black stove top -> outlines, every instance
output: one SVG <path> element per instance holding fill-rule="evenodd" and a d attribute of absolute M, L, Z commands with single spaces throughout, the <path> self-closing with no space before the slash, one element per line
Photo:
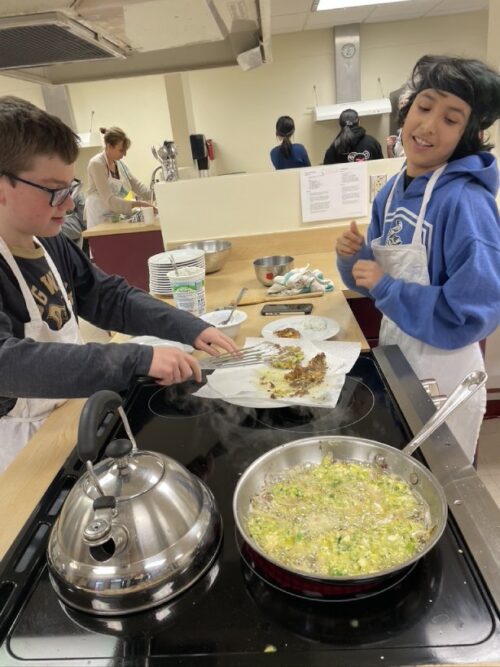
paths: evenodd
<path fill-rule="evenodd" d="M 372 356 L 362 354 L 348 377 L 336 409 L 302 408 L 263 409 L 238 406 L 192 396 L 193 384 L 167 389 L 139 382 L 126 400 L 126 410 L 139 448 L 159 451 L 180 461 L 205 481 L 214 494 L 224 522 L 224 541 L 217 560 L 203 578 L 171 603 L 145 612 L 118 618 L 97 618 L 66 608 L 58 600 L 49 581 L 43 551 L 50 526 L 74 478 L 65 471 L 58 481 L 58 492 L 46 501 L 31 529 L 26 551 L 16 560 L 12 558 L 0 579 L 0 610 L 4 600 L 4 636 L 0 651 L 0 665 L 52 665 L 100 667 L 110 665 L 253 667 L 261 665 L 330 667 L 362 665 L 463 664 L 499 659 L 500 653 L 499 619 L 452 518 L 437 546 L 413 567 L 379 589 L 361 591 L 348 597 L 308 599 L 292 585 L 264 570 L 236 533 L 232 512 L 232 496 L 239 476 L 251 462 L 274 446 L 311 435 L 340 434 L 371 438 L 401 448 L 409 439 L 408 430 Z M 20 609 L 11 602 L 25 583 Z M 119 427 L 114 436 L 124 436 Z"/>

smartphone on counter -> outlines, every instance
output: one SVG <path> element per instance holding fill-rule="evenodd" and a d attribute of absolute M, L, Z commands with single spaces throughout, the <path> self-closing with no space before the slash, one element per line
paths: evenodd
<path fill-rule="evenodd" d="M 261 315 L 267 316 L 286 315 L 300 314 L 305 315 L 312 313 L 313 305 L 309 303 L 281 304 L 272 304 L 268 303 L 263 306 L 261 310 Z"/>

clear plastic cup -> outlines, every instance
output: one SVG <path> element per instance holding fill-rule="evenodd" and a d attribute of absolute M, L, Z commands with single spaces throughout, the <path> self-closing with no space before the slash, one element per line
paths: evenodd
<path fill-rule="evenodd" d="M 175 304 L 177 308 L 188 311 L 195 315 L 200 316 L 205 313 L 206 309 L 205 288 L 205 269 L 197 267 L 183 267 L 178 269 L 178 273 L 171 271 L 167 273 L 172 289 Z"/>
<path fill-rule="evenodd" d="M 143 207 L 142 209 L 142 213 L 143 221 L 148 224 L 153 224 L 155 220 L 155 216 L 153 207 Z"/>

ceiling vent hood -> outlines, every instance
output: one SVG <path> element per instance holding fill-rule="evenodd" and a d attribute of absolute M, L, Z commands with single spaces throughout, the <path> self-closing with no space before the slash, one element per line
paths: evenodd
<path fill-rule="evenodd" d="M 59 84 L 151 74 L 158 74 L 239 64 L 244 71 L 271 61 L 270 0 L 22 0 L 0 0 L 0 73 L 40 83 Z"/>
<path fill-rule="evenodd" d="M 0 22 L 0 70 L 78 61 L 125 56 L 125 52 L 104 37 L 60 12 L 43 13 L 3 18 Z"/>
<path fill-rule="evenodd" d="M 354 109 L 360 117 L 374 115 L 378 115 L 391 112 L 391 103 L 389 98 L 381 98 L 369 100 L 361 100 L 360 53 L 360 45 L 359 24 L 349 24 L 351 25 L 337 26 L 334 30 L 335 64 L 335 78 L 336 104 L 319 106 L 314 107 L 314 116 L 316 121 L 321 121 L 338 119 L 343 110 L 350 108 Z"/>

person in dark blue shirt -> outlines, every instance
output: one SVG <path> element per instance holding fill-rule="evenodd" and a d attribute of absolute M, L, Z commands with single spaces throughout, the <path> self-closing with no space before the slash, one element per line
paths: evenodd
<path fill-rule="evenodd" d="M 281 116 L 276 123 L 276 137 L 281 141 L 280 145 L 273 148 L 270 153 L 271 160 L 276 170 L 283 169 L 305 167 L 311 166 L 307 151 L 302 144 L 294 143 L 291 140 L 295 131 L 295 127 L 293 119 L 288 116 Z"/>

